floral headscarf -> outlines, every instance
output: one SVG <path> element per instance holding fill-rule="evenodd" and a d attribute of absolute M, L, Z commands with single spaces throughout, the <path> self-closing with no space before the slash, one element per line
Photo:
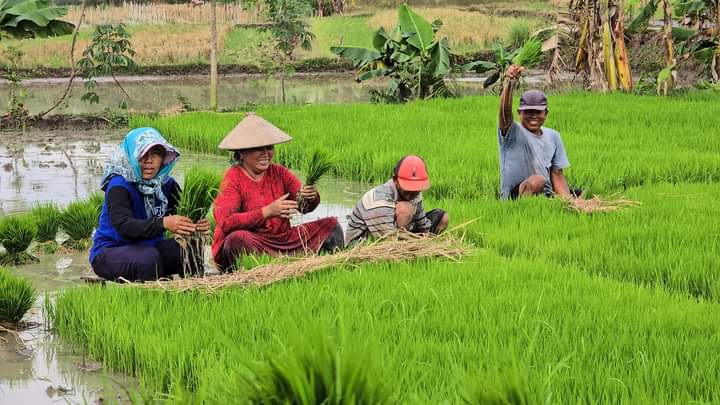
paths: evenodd
<path fill-rule="evenodd" d="M 105 166 L 100 189 L 105 190 L 111 178 L 115 176 L 122 176 L 128 183 L 135 183 L 138 189 L 144 198 L 145 210 L 148 218 L 164 216 L 168 205 L 168 201 L 162 190 L 162 186 L 170 179 L 169 175 L 180 155 L 178 151 L 154 128 L 146 127 L 135 129 L 129 132 L 118 146 L 116 151 Z M 143 179 L 140 160 L 153 146 L 162 146 L 165 150 L 165 156 L 162 166 L 154 178 L 147 180 Z M 160 203 L 160 207 L 156 207 L 155 202 L 156 197 Z"/>

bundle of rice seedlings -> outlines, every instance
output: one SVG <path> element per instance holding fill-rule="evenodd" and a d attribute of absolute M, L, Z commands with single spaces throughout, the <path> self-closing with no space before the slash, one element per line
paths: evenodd
<path fill-rule="evenodd" d="M 527 68 L 531 68 L 539 63 L 542 53 L 542 44 L 540 40 L 536 38 L 532 38 L 527 40 L 522 47 L 515 51 L 515 55 L 512 60 L 513 64 Z"/>
<path fill-rule="evenodd" d="M 39 261 L 38 259 L 27 252 L 27 250 L 35 237 L 37 230 L 33 218 L 26 216 L 11 216 L 5 218 L 0 225 L 0 241 L 7 252 L 0 258 L 0 265 L 20 265 Z"/>
<path fill-rule="evenodd" d="M 70 203 L 60 215 L 60 227 L 70 238 L 63 243 L 64 247 L 74 250 L 86 250 L 90 247 L 92 234 L 94 229 L 97 225 L 99 220 L 98 215 L 97 203 L 90 200 L 81 200 Z"/>
<path fill-rule="evenodd" d="M 0 325 L 7 328 L 14 329 L 21 320 L 25 314 L 35 303 L 37 295 L 34 289 L 28 280 L 10 275 L 6 269 L 0 268 Z"/>
<path fill-rule="evenodd" d="M 329 255 L 315 255 L 307 257 L 288 257 L 286 261 L 273 260 L 267 264 L 256 267 L 249 271 L 228 273 L 200 278 L 188 278 L 132 285 L 141 288 L 158 288 L 176 291 L 181 291 L 199 289 L 211 292 L 227 286 L 265 285 L 287 279 L 301 277 L 307 274 L 328 268 L 361 263 L 396 262 L 432 257 L 458 260 L 468 253 L 470 249 L 460 238 L 455 237 L 453 232 L 446 232 L 440 235 L 413 234 L 403 230 L 366 244 L 359 244 L 352 249 Z"/>
<path fill-rule="evenodd" d="M 311 155 L 304 168 L 306 175 L 305 185 L 311 186 L 317 184 L 318 181 L 334 167 L 335 163 L 334 159 L 330 153 L 322 149 L 315 149 Z M 307 207 L 308 203 L 302 196 L 298 195 L 297 198 L 300 213 L 304 212 Z"/>
<path fill-rule="evenodd" d="M 317 333 L 310 339 L 305 336 L 299 336 L 292 341 L 297 342 L 285 352 L 280 354 L 270 353 L 266 363 L 252 363 L 233 372 L 233 383 L 222 388 L 226 397 L 241 398 L 246 399 L 247 403 L 272 405 L 291 404 L 311 405 L 316 404 L 392 404 L 391 393 L 379 378 L 375 368 L 375 362 L 368 361 L 368 356 L 374 354 L 347 347 L 343 350 L 329 338 Z M 239 362 L 248 361 L 240 357 Z"/>
<path fill-rule="evenodd" d="M 61 213 L 58 207 L 53 203 L 37 204 L 32 210 L 31 214 L 36 222 L 37 230 L 36 240 L 39 244 L 33 250 L 50 254 L 55 253 L 58 247 L 56 239 L 60 224 L 60 217 Z"/>
<path fill-rule="evenodd" d="M 640 202 L 623 198 L 614 199 L 605 199 L 595 195 L 592 199 L 576 198 L 568 200 L 568 208 L 575 211 L 583 213 L 590 214 L 597 212 L 607 212 L 616 211 L 624 208 L 642 205 Z"/>
<path fill-rule="evenodd" d="M 90 194 L 87 198 L 87 202 L 95 208 L 97 212 L 98 219 L 98 221 L 101 214 L 103 205 L 104 203 L 104 194 L 99 192 L 95 192 Z"/>
<path fill-rule="evenodd" d="M 184 186 L 178 201 L 177 214 L 188 217 L 195 223 L 207 216 L 218 193 L 221 179 L 220 174 L 209 169 L 198 167 L 194 167 L 186 172 Z M 187 275 L 198 274 L 204 276 L 204 249 L 209 240 L 209 233 L 197 231 L 189 235 L 174 235 L 175 240 L 180 244 L 183 257 L 183 268 L 181 274 Z"/>

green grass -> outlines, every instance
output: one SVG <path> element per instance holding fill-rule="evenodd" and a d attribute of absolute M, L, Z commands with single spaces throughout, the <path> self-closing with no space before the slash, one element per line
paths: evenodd
<path fill-rule="evenodd" d="M 413 103 L 408 105 L 296 106 L 260 107 L 257 113 L 293 135 L 294 141 L 276 148 L 277 160 L 299 169 L 313 150 L 321 146 L 338 155 L 334 174 L 375 184 L 387 180 L 399 156 L 417 153 L 428 163 L 432 187 L 426 195 L 426 208 L 442 207 L 450 213 L 451 225 L 476 220 L 462 231 L 477 250 L 461 264 L 432 259 L 411 263 L 340 268 L 262 288 L 230 288 L 211 295 L 194 292 L 177 294 L 116 287 L 67 290 L 57 301 L 53 319 L 60 334 L 75 341 L 110 368 L 137 375 L 148 391 L 171 392 L 200 403 L 241 402 L 250 396 L 242 383 L 262 380 L 276 359 L 303 358 L 316 330 L 336 343 L 331 350 L 352 369 L 372 369 L 370 385 L 389 392 L 390 403 L 679 403 L 720 401 L 720 358 L 713 348 L 720 344 L 720 219 L 717 202 L 720 198 L 720 142 L 710 118 L 720 97 L 708 93 L 669 98 L 577 93 L 551 96 L 548 126 L 560 130 L 572 165 L 566 172 L 571 184 L 605 196 L 622 195 L 642 202 L 641 206 L 611 213 L 587 215 L 569 211 L 561 201 L 540 197 L 511 202 L 498 202 L 497 97 L 481 97 Z M 242 118 L 241 114 L 194 113 L 168 118 L 132 118 L 131 126 L 153 125 L 181 149 L 217 152 L 218 141 Z M 361 359 L 351 356 L 360 343 Z"/>
<path fill-rule="evenodd" d="M 30 282 L 24 278 L 12 276 L 6 269 L 0 268 L 0 326 L 4 325 L 11 326 L 16 324 L 21 321 L 26 312 L 33 306 L 37 298 L 37 295 Z"/>

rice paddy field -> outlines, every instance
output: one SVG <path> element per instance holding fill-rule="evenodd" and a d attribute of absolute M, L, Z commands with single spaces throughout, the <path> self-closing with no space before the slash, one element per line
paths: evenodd
<path fill-rule="evenodd" d="M 473 221 L 461 230 L 474 252 L 460 262 L 435 259 L 395 264 L 372 264 L 342 267 L 261 288 L 228 288 L 215 292 L 169 292 L 117 286 L 71 288 L 58 295 L 50 314 L 58 334 L 113 370 L 138 376 L 143 399 L 163 398 L 175 403 L 283 403 L 281 398 L 295 398 L 295 403 L 319 403 L 316 396 L 334 398 L 327 403 L 492 404 L 583 403 L 720 403 L 720 253 L 720 144 L 714 112 L 720 98 L 716 93 L 696 93 L 669 98 L 573 93 L 550 96 L 548 126 L 561 132 L 572 165 L 566 172 L 569 184 L 606 197 L 628 197 L 643 205 L 611 213 L 579 214 L 569 210 L 561 201 L 539 197 L 512 202 L 498 202 L 497 97 L 485 96 L 411 103 L 407 105 L 261 106 L 256 112 L 292 135 L 295 141 L 277 147 L 276 159 L 293 168 L 301 167 L 311 152 L 321 146 L 336 156 L 334 175 L 375 185 L 387 179 L 395 162 L 403 155 L 416 152 L 427 160 L 433 188 L 425 195 L 427 207 L 442 207 L 450 213 L 451 226 Z M 215 153 L 220 139 L 242 118 L 242 114 L 194 113 L 170 117 L 134 117 L 130 126 L 153 125 L 180 149 Z"/>

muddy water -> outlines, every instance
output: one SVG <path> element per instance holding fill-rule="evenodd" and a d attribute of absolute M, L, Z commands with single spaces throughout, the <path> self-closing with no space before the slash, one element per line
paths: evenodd
<path fill-rule="evenodd" d="M 104 162 L 124 134 L 124 130 L 109 131 L 54 131 L 2 134 L 0 146 L 0 215 L 27 211 L 37 202 L 52 201 L 64 206 L 97 190 Z M 80 348 L 61 343 L 53 333 L 47 330 L 41 301 L 25 319 L 35 326 L 20 332 L 20 342 L 5 333 L 0 335 L 9 341 L 5 344 L 0 343 L 0 404 L 98 403 L 102 400 L 126 400 L 125 389 L 135 390 L 138 384 L 131 378 L 105 372 L 100 364 L 83 359 Z M 85 252 L 71 254 L 41 255 L 39 263 L 11 268 L 11 272 L 29 279 L 38 291 L 51 293 L 81 284 L 81 277 L 93 275 Z M 320 217 L 335 216 L 344 224 L 352 206 L 369 186 L 363 184 L 324 178 L 318 186 L 322 195 L 322 204 L 312 213 L 294 217 L 292 223 L 307 222 Z M 182 184 L 183 173 L 190 165 L 201 164 L 222 170 L 228 166 L 227 160 L 219 156 L 184 153 L 174 173 Z"/>
<path fill-rule="evenodd" d="M 154 77 L 119 77 L 123 87 L 130 97 L 128 105 L 132 111 L 164 111 L 170 109 L 177 109 L 182 98 L 195 108 L 206 107 L 209 99 L 207 76 L 163 76 Z M 296 104 L 321 103 L 348 103 L 369 101 L 368 90 L 386 88 L 386 81 L 377 79 L 357 84 L 352 73 L 341 74 L 298 74 L 286 79 L 286 102 Z M 221 77 L 218 95 L 219 108 L 235 108 L 249 104 L 273 104 L 282 102 L 282 93 L 278 78 L 264 75 L 226 75 Z M 110 80 L 100 80 L 96 92 L 100 97 L 100 103 L 91 105 L 79 99 L 85 93 L 82 81 L 75 81 L 69 98 L 54 112 L 78 114 L 102 112 L 106 107 L 116 110 L 120 101 L 127 99 L 123 92 Z M 66 79 L 32 79 L 23 81 L 24 95 L 23 102 L 31 113 L 38 113 L 50 107 L 65 90 Z M 483 87 L 484 77 L 472 76 L 447 80 L 453 92 L 463 95 L 484 93 Z M 528 85 L 542 86 L 545 75 L 538 70 L 524 77 Z M 0 80 L 0 105 L 7 106 L 10 90 L 8 83 Z M 563 81 L 571 80 L 571 77 L 562 77 Z"/>
<path fill-rule="evenodd" d="M 24 133 L 4 133 L 0 144 L 0 214 L 6 214 L 27 211 L 38 202 L 55 202 L 62 206 L 98 190 L 104 163 L 127 130 L 67 131 L 37 131 Z M 335 179 L 327 179 L 320 183 L 324 203 L 312 214 L 303 217 L 314 218 L 318 215 L 343 217 L 347 207 L 357 201 L 366 185 Z M 181 183 L 187 167 L 198 164 L 223 170 L 228 167 L 228 160 L 220 156 L 183 152 L 173 174 Z"/>

